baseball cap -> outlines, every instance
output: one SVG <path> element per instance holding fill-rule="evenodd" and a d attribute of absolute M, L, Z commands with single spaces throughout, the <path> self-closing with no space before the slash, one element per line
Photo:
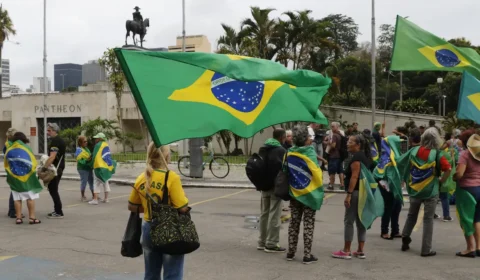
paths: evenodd
<path fill-rule="evenodd" d="M 101 139 L 106 140 L 106 138 L 105 134 L 100 132 L 100 133 L 97 134 L 92 138 L 97 139 Z"/>

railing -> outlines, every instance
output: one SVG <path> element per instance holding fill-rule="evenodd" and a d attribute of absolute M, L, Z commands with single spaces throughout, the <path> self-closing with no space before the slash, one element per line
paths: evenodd
<path fill-rule="evenodd" d="M 114 159 L 118 162 L 145 162 L 146 160 L 146 153 L 117 153 L 112 155 L 113 159 Z M 238 164 L 242 165 L 246 163 L 249 157 L 247 156 L 232 156 L 214 155 L 216 156 L 224 158 L 231 164 L 233 165 Z M 178 160 L 180 156 L 176 153 L 172 153 L 171 156 L 171 162 L 178 162 Z M 209 161 L 210 157 L 208 155 L 204 155 L 203 158 L 204 161 Z"/>

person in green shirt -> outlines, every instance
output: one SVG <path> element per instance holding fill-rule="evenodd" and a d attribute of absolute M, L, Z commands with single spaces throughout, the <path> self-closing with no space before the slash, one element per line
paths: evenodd
<path fill-rule="evenodd" d="M 85 195 L 85 190 L 88 183 L 90 190 L 92 194 L 92 200 L 93 198 L 94 185 L 93 182 L 93 170 L 90 163 L 89 163 L 92 159 L 91 153 L 87 146 L 88 142 L 86 136 L 79 136 L 77 142 L 77 148 L 75 153 L 75 157 L 77 162 L 77 170 L 80 176 L 80 181 L 81 199 L 83 203 L 88 201 Z"/>

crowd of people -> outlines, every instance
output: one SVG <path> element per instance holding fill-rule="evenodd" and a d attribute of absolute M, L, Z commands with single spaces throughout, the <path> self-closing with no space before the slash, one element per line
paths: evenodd
<path fill-rule="evenodd" d="M 16 224 L 23 224 L 22 201 L 26 201 L 28 209 L 30 224 L 41 224 L 35 213 L 35 200 L 39 199 L 39 194 L 43 189 L 42 180 L 52 199 L 54 211 L 47 214 L 48 219 L 63 219 L 64 215 L 61 198 L 59 192 L 59 186 L 65 167 L 65 152 L 66 148 L 65 141 L 59 136 L 60 128 L 56 123 L 48 123 L 47 129 L 48 141 L 47 155 L 41 156 L 46 160 L 38 162 L 31 149 L 28 145 L 29 141 L 25 134 L 13 128 L 7 130 L 7 140 L 3 149 L 5 166 L 7 173 L 7 182 L 11 189 L 8 214 L 9 217 L 16 220 Z M 92 138 L 95 144 L 93 155 L 87 146 L 89 140 L 84 136 L 79 136 L 75 156 L 77 163 L 77 169 L 80 176 L 80 186 L 81 200 L 87 202 L 91 205 L 98 205 L 99 201 L 107 203 L 110 190 L 108 182 L 115 171 L 115 161 L 111 159 L 107 139 L 103 133 L 99 133 Z M 88 183 L 93 198 L 88 200 L 84 192 Z M 104 199 L 98 199 L 101 189 L 104 193 Z M 52 171 L 52 175 L 48 176 L 48 170 Z"/>
<path fill-rule="evenodd" d="M 428 127 L 417 127 L 411 123 L 409 128 L 397 127 L 390 136 L 385 134 L 385 123 L 375 123 L 372 130 L 366 129 L 360 132 L 356 123 L 342 131 L 338 122 L 332 122 L 329 131 L 324 131 L 317 123 L 306 126 L 297 125 L 291 130 L 275 129 L 272 139 L 267 140 L 263 149 L 275 143 L 275 156 L 266 155 L 268 174 L 275 174 L 286 170 L 284 162 L 288 162 L 291 190 L 315 189 L 307 179 L 314 177 L 316 172 L 327 171 L 329 175 L 328 190 L 334 190 L 335 176 L 339 177 L 340 189 L 345 190 L 344 244 L 342 249 L 332 253 L 332 257 L 342 259 L 365 258 L 366 227 L 359 217 L 359 187 L 361 166 L 366 166 L 374 178 L 383 199 L 384 210 L 381 218 L 380 237 L 386 240 L 401 238 L 402 242 L 401 251 L 410 250 L 411 235 L 418 218 L 421 206 L 424 205 L 421 257 L 436 256 L 432 243 L 434 220 L 441 217 L 435 213 L 438 201 L 442 203 L 443 221 L 448 222 L 453 220 L 450 214 L 450 204 L 456 201 L 456 205 L 461 227 L 464 233 L 468 249 L 455 253 L 461 257 L 471 257 L 480 256 L 480 137 L 474 128 L 459 128 L 447 133 L 441 139 L 441 130 L 431 120 Z M 257 249 L 270 253 L 285 252 L 287 260 L 293 260 L 296 253 L 300 226 L 303 216 L 304 230 L 304 248 L 303 263 L 308 264 L 318 261 L 316 257 L 311 253 L 315 215 L 317 210 L 311 207 L 296 195 L 292 195 L 290 201 L 291 219 L 288 232 L 288 248 L 281 247 L 279 240 L 281 201 L 275 194 L 275 176 L 270 176 L 273 180 L 269 185 L 269 190 L 262 191 L 260 223 L 260 234 Z M 302 169 L 308 164 L 296 164 L 292 157 L 297 156 L 299 151 L 306 156 L 311 153 L 315 154 L 317 169 Z M 409 211 L 402 231 L 399 223 L 400 213 L 403 206 L 404 189 L 409 197 Z M 356 223 L 358 246 L 356 252 L 351 249 L 354 232 L 354 225 Z"/>

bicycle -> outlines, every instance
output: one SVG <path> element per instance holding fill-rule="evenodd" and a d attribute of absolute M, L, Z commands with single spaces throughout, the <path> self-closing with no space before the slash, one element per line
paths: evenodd
<path fill-rule="evenodd" d="M 230 170 L 228 161 L 222 157 L 215 156 L 213 152 L 210 152 L 206 160 L 203 160 L 202 165 L 203 170 L 205 170 L 205 166 L 208 162 L 209 169 L 212 173 L 214 177 L 222 179 L 228 176 Z M 190 167 L 190 156 L 183 156 L 178 159 L 178 169 L 181 174 L 186 177 L 191 177 L 189 173 Z"/>

